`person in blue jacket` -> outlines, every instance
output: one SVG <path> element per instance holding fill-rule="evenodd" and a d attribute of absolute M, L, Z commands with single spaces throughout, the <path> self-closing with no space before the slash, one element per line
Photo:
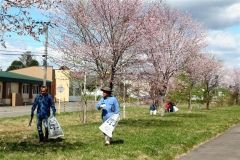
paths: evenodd
<path fill-rule="evenodd" d="M 150 115 L 156 115 L 157 111 L 157 106 L 155 101 L 153 101 L 153 102 L 150 106 Z"/>
<path fill-rule="evenodd" d="M 36 97 L 32 106 L 31 111 L 31 118 L 29 124 L 29 126 L 31 126 L 32 120 L 34 116 L 34 112 L 37 107 L 37 128 L 39 137 L 39 141 L 41 142 L 49 140 L 48 139 L 48 119 L 50 115 L 50 108 L 52 109 L 52 113 L 55 117 L 56 111 L 56 110 L 53 99 L 51 95 L 47 93 L 47 87 L 45 86 L 41 86 L 40 90 L 40 94 L 36 96 Z M 45 136 L 44 136 L 42 127 L 42 123 L 44 125 L 45 129 Z"/>
<path fill-rule="evenodd" d="M 110 87 L 104 87 L 100 90 L 103 91 L 103 96 L 97 104 L 96 107 L 98 110 L 102 110 L 102 119 L 104 123 L 109 117 L 110 117 L 114 114 L 118 114 L 120 112 L 119 105 L 117 98 L 111 95 L 112 91 Z M 105 138 L 105 144 L 107 145 L 111 144 L 110 143 L 111 138 L 104 134 Z"/>

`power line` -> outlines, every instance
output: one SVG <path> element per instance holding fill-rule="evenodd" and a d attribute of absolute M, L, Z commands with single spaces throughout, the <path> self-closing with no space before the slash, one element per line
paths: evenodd
<path fill-rule="evenodd" d="M 19 54 L 5 53 L 0 53 L 0 55 L 22 55 L 24 54 Z M 32 56 L 44 56 L 44 54 L 29 54 Z"/>
<path fill-rule="evenodd" d="M 11 53 L 6 53 L 2 51 L 0 51 L 0 55 L 22 55 L 26 52 L 22 52 L 18 53 L 20 52 L 16 53 L 16 52 L 13 53 L 9 52 Z M 44 55 L 44 53 L 42 52 L 30 52 L 32 53 L 36 53 L 34 54 L 28 54 L 33 56 L 35 55 L 38 56 L 40 55 Z M 53 57 L 55 57 L 55 55 L 53 54 L 49 54 Z"/>
<path fill-rule="evenodd" d="M 0 49 L 0 51 L 5 52 L 34 52 L 36 51 L 23 50 L 4 50 Z"/>
<path fill-rule="evenodd" d="M 42 53 L 40 52 L 33 51 L 25 50 L 26 51 L 20 50 L 0 50 L 0 52 L 25 52 L 38 53 Z"/>
<path fill-rule="evenodd" d="M 23 51 L 11 50 L 0 50 L 0 51 L 5 52 L 25 52 Z"/>
<path fill-rule="evenodd" d="M 28 52 L 28 51 L 22 51 L 18 50 L 20 51 L 14 50 L 0 50 L 0 55 L 22 55 L 26 52 Z M 33 51 L 29 51 L 29 52 L 30 53 L 34 53 L 36 54 L 31 54 L 29 55 L 36 56 L 44 56 L 44 51 L 40 52 Z M 54 55 L 51 56 L 54 57 Z M 5 53 L 8 52 L 10 53 Z"/>
<path fill-rule="evenodd" d="M 1 50 L 0 48 L 0 54 L 2 54 L 2 52 L 14 52 L 14 53 L 18 52 L 23 53 L 27 52 L 31 53 L 44 54 L 45 51 L 36 51 L 24 50 L 26 51 L 22 50 Z M 53 56 L 54 56 L 54 55 L 53 54 Z"/>

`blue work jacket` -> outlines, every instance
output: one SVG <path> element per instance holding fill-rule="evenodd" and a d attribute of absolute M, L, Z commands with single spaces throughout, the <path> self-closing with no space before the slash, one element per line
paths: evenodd
<path fill-rule="evenodd" d="M 102 108 L 100 107 L 103 103 L 104 104 L 107 106 L 103 108 L 102 111 L 102 120 L 105 121 L 114 114 L 116 114 L 120 112 L 119 105 L 119 104 L 116 98 L 112 96 L 105 98 L 104 97 L 100 99 L 101 100 L 97 103 L 96 108 L 99 110 Z"/>
<path fill-rule="evenodd" d="M 50 116 L 50 107 L 52 110 L 54 116 L 56 112 L 56 110 L 52 96 L 49 94 L 42 95 L 40 94 L 35 98 L 31 111 L 31 116 L 35 115 L 34 114 L 35 109 L 37 108 L 37 116 L 41 118 L 45 118 Z"/>

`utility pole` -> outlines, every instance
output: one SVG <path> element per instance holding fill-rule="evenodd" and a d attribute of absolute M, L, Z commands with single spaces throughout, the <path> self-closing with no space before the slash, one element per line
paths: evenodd
<path fill-rule="evenodd" d="M 126 117 L 125 113 L 126 111 L 126 88 L 125 75 L 122 76 L 124 76 L 123 79 L 124 77 L 123 82 L 124 86 L 123 95 L 123 103 L 124 101 L 123 108 L 123 119 L 127 118 Z M 125 69 L 124 72 L 125 74 Z"/>
<path fill-rule="evenodd" d="M 84 91 L 83 95 L 84 93 L 84 104 L 83 119 L 83 123 L 85 124 L 87 120 L 87 101 L 86 88 L 87 74 L 85 69 L 84 74 L 84 88 L 83 93 Z"/>
<path fill-rule="evenodd" d="M 48 49 L 47 51 L 48 47 L 48 25 L 51 23 L 47 22 L 49 23 L 44 23 L 45 38 L 45 42 L 44 57 L 44 64 L 43 62 L 44 68 L 44 73 L 43 86 L 46 86 L 47 76 L 47 61 Z"/>
<path fill-rule="evenodd" d="M 85 70 L 84 72 L 84 90 L 83 91 L 85 95 L 86 93 L 86 87 L 87 75 Z"/>

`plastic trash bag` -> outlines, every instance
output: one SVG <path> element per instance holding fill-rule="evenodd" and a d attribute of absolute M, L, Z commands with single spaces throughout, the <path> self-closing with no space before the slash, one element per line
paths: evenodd
<path fill-rule="evenodd" d="M 120 118 L 120 115 L 118 114 L 114 114 L 106 120 L 99 128 L 102 132 L 106 134 L 107 136 L 112 137 L 112 133 L 116 126 Z"/>
<path fill-rule="evenodd" d="M 176 106 L 173 106 L 173 111 L 176 112 L 179 110 Z"/>
<path fill-rule="evenodd" d="M 56 117 L 53 116 L 49 118 L 48 121 L 49 138 L 50 139 L 55 139 L 60 137 L 64 137 L 64 134 L 62 129 L 59 123 L 56 118 Z"/>

